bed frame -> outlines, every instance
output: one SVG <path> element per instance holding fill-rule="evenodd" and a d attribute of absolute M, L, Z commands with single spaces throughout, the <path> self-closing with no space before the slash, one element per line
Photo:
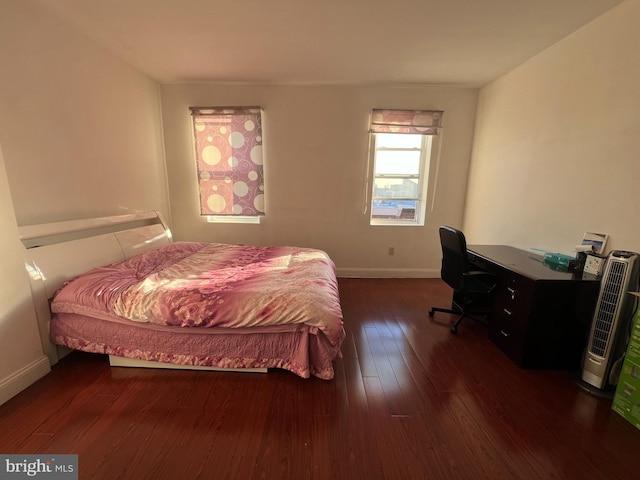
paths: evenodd
<path fill-rule="evenodd" d="M 141 253 L 168 245 L 172 242 L 171 231 L 159 212 L 153 211 L 141 213 L 32 225 L 19 227 L 20 238 L 25 248 L 25 265 L 30 279 L 30 283 L 43 350 L 52 365 L 69 352 L 69 349 L 55 345 L 49 340 L 49 324 L 52 314 L 50 310 L 50 301 L 57 290 L 68 280 L 93 268 L 124 260 Z M 110 355 L 109 359 L 112 366 L 208 370 L 229 370 L 221 368 L 177 365 L 124 358 Z M 268 369 L 230 369 L 234 371 L 266 372 Z"/>

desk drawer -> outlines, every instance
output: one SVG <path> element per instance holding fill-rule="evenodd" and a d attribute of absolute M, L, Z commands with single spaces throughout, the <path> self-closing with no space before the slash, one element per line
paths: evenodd
<path fill-rule="evenodd" d="M 533 281 L 515 274 L 498 277 L 494 301 L 494 312 L 498 318 L 502 317 L 509 318 L 511 323 L 524 331 L 527 327 L 532 306 L 535 285 Z"/>
<path fill-rule="evenodd" d="M 519 318 L 512 312 L 507 312 L 506 309 L 499 312 L 494 311 L 491 318 L 491 325 L 489 331 L 489 339 L 515 362 L 521 366 L 523 359 L 523 353 L 525 344 L 526 330 L 523 326 Z"/>
<path fill-rule="evenodd" d="M 489 332 L 489 339 L 495 344 L 513 360 L 519 365 L 522 365 L 527 332 L 531 316 L 534 285 L 532 281 L 516 274 L 510 274 L 499 277 Z"/>

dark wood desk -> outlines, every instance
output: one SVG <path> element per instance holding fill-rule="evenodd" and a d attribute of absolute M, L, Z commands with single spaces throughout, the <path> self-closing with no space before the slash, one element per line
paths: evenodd
<path fill-rule="evenodd" d="M 505 245 L 468 245 L 469 261 L 477 268 L 494 273 L 497 278 L 497 285 L 492 299 L 489 332 L 489 338 L 517 364 L 523 368 L 568 369 L 579 368 L 588 335 L 600 285 L 599 280 L 593 276 L 584 278 L 571 273 L 555 270 L 544 264 L 540 255 Z"/>

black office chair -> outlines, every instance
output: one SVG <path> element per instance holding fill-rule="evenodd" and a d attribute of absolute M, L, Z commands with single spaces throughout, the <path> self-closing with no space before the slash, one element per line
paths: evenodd
<path fill-rule="evenodd" d="M 495 276 L 488 272 L 472 270 L 468 261 L 465 235 L 459 230 L 446 226 L 440 226 L 439 231 L 443 255 L 441 270 L 441 277 L 454 291 L 454 297 L 453 308 L 449 309 L 432 307 L 428 316 L 433 317 L 436 311 L 459 315 L 450 331 L 456 335 L 458 327 L 462 322 L 464 318 L 471 318 L 477 320 L 470 312 L 471 307 L 489 296 L 495 287 Z M 486 317 L 487 313 L 482 315 Z"/>

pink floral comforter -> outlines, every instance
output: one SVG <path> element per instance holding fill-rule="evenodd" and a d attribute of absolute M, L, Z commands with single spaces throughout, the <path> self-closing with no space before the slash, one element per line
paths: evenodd
<path fill-rule="evenodd" d="M 55 296 L 51 306 L 53 313 L 73 313 L 105 319 L 125 319 L 136 322 L 182 327 L 245 327 L 304 323 L 322 331 L 332 345 L 339 346 L 345 336 L 334 265 L 326 253 L 319 250 L 291 247 L 264 247 L 186 242 L 177 242 L 158 250 L 149 251 L 122 262 L 95 269 L 66 283 Z"/>

